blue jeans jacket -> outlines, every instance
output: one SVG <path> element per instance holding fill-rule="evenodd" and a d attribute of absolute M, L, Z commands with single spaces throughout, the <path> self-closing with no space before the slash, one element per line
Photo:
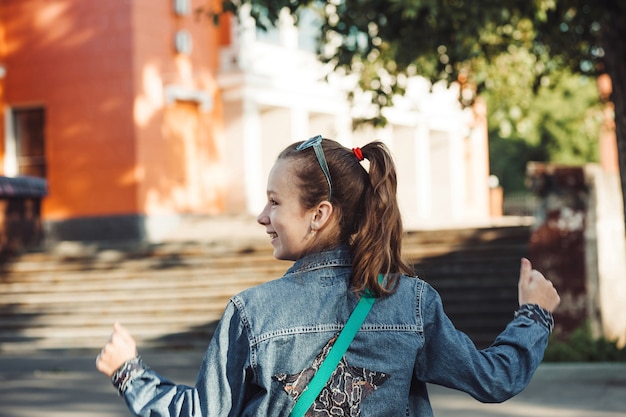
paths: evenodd
<path fill-rule="evenodd" d="M 138 416 L 288 416 L 299 394 L 304 388 L 358 301 L 349 286 L 351 265 L 348 247 L 311 255 L 296 262 L 282 278 L 245 291 L 231 299 L 205 354 L 195 387 L 178 385 L 162 377 L 137 360 L 114 378 L 130 409 Z M 440 296 L 431 286 L 418 278 L 402 277 L 395 294 L 377 300 L 335 373 L 307 415 L 318 416 L 433 416 L 425 383 L 434 383 L 463 391 L 483 402 L 503 402 L 526 387 L 542 358 L 551 328 L 549 313 L 534 306 L 523 306 L 527 314 L 518 314 L 488 349 L 478 350 L 467 336 L 456 329 L 444 312 Z M 344 414 L 331 414 L 331 408 Z"/>

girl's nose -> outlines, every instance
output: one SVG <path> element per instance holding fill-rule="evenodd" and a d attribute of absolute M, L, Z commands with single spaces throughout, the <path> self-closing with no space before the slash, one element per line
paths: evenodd
<path fill-rule="evenodd" d="M 266 225 L 269 224 L 269 218 L 266 214 L 265 211 L 266 213 L 265 207 L 262 212 L 257 216 L 257 222 L 262 225 Z"/>

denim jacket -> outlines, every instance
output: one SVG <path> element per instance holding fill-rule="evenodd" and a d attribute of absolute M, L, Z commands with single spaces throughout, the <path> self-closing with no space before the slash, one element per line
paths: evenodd
<path fill-rule="evenodd" d="M 281 278 L 242 292 L 231 299 L 205 354 L 195 387 L 177 385 L 154 372 L 138 359 L 128 362 L 112 377 L 132 412 L 139 416 L 287 416 L 359 300 L 350 289 L 351 260 L 348 247 L 307 256 L 297 261 Z M 418 278 L 401 276 L 395 294 L 377 300 L 335 372 L 307 415 L 330 416 L 330 408 L 342 408 L 344 416 L 433 416 L 425 383 L 434 383 L 463 391 L 483 402 L 502 402 L 517 394 L 526 387 L 543 356 L 552 322 L 551 314 L 536 306 L 525 305 L 489 348 L 478 351 L 469 337 L 456 329 L 444 312 L 440 296 L 431 286 Z"/>

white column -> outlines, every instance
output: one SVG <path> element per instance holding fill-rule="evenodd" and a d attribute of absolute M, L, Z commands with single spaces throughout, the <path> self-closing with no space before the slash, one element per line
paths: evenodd
<path fill-rule="evenodd" d="M 254 19 L 250 15 L 250 6 L 247 4 L 243 4 L 239 12 L 239 18 L 237 27 L 239 31 L 232 39 L 238 44 L 233 46 L 238 48 L 238 55 L 237 59 L 240 69 L 245 70 L 251 68 L 253 64 L 253 56 L 252 52 L 256 37 L 256 27 Z"/>
<path fill-rule="evenodd" d="M 283 9 L 280 13 L 278 25 L 281 46 L 291 50 L 296 50 L 298 46 L 298 31 L 293 19 L 287 9 Z"/>
<path fill-rule="evenodd" d="M 626 310 L 624 306 L 626 302 L 626 252 L 625 229 L 619 176 L 617 173 L 605 172 L 599 165 L 589 164 L 585 168 L 588 183 L 592 186 L 586 236 L 587 245 L 586 249 L 588 262 L 587 271 L 587 276 L 598 275 L 598 298 L 597 305 L 600 311 L 603 336 L 609 340 L 616 340 L 620 348 L 626 347 Z M 595 242 L 596 248 L 592 247 Z M 594 267 L 598 270 L 593 271 Z"/>
<path fill-rule="evenodd" d="M 462 220 L 466 209 L 465 204 L 466 198 L 466 162 L 464 156 L 464 134 L 458 129 L 450 132 L 449 138 L 450 142 L 449 150 L 450 150 L 449 166 L 450 172 L 450 186 L 448 191 L 450 194 L 451 207 L 450 207 L 453 220 Z"/>
<path fill-rule="evenodd" d="M 416 165 L 417 205 L 417 213 L 418 219 L 428 219 L 432 214 L 432 184 L 430 159 L 430 133 L 428 124 L 423 120 L 418 124 L 415 137 L 416 143 L 414 148 L 415 152 L 414 156 Z"/>
<path fill-rule="evenodd" d="M 289 135 L 291 142 L 308 139 L 312 135 L 317 133 L 315 132 L 310 132 L 309 127 L 309 114 L 307 110 L 301 107 L 292 107 L 290 112 L 291 122 L 291 131 Z"/>
<path fill-rule="evenodd" d="M 489 171 L 489 153 L 486 108 L 483 100 L 478 100 L 474 107 L 474 111 L 471 113 L 473 117 L 473 122 L 470 126 L 469 133 L 469 140 L 471 160 L 471 190 L 468 191 L 472 194 L 466 196 L 469 202 L 474 209 L 473 213 L 479 220 L 488 220 L 490 217 L 490 192 L 488 183 Z"/>
<path fill-rule="evenodd" d="M 5 112 L 5 144 L 4 167 L 4 176 L 13 177 L 18 175 L 17 150 L 17 139 L 14 134 L 13 117 L 13 111 L 10 107 L 6 107 Z"/>
<path fill-rule="evenodd" d="M 349 109 L 346 110 L 336 115 L 334 120 L 335 122 L 336 138 L 331 138 L 336 140 L 342 144 L 347 147 L 354 147 L 352 133 L 352 119 L 349 113 Z"/>
<path fill-rule="evenodd" d="M 255 215 L 261 211 L 265 203 L 265 196 L 266 184 L 262 169 L 262 135 L 261 122 L 258 105 L 247 97 L 244 97 L 243 112 L 242 118 L 243 122 L 243 150 L 245 182 L 246 208 L 249 213 Z"/>

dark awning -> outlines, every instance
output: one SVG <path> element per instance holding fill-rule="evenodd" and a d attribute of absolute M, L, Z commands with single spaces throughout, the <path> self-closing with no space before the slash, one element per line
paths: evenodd
<path fill-rule="evenodd" d="M 18 177 L 6 177 L 0 176 L 0 198 L 15 197 L 21 197 L 40 198 L 47 195 L 47 181 L 41 178 L 24 176 Z"/>

